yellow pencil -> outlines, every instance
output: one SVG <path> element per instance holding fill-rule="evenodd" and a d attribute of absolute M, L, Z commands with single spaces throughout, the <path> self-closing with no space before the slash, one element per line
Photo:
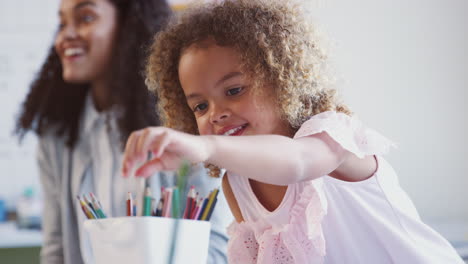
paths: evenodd
<path fill-rule="evenodd" d="M 98 218 L 94 215 L 95 214 L 91 212 L 90 209 L 86 203 L 78 196 L 77 197 L 77 198 L 79 201 L 83 211 L 89 220 L 90 219 L 94 219 Z"/>
<path fill-rule="evenodd" d="M 201 220 L 206 220 L 208 216 L 210 209 L 213 204 L 213 202 L 219 190 L 220 189 L 215 188 L 209 197 L 209 199 L 206 208 L 204 210 L 203 214 L 201 218 Z"/>

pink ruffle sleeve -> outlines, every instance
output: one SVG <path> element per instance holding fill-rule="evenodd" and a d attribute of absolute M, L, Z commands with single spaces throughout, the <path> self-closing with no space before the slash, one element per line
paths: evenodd
<path fill-rule="evenodd" d="M 390 148 L 396 146 L 392 142 L 372 129 L 365 127 L 359 119 L 349 116 L 345 114 L 332 111 L 328 111 L 315 115 L 303 124 L 294 137 L 297 138 L 308 136 L 322 132 L 326 132 L 330 136 L 345 149 L 353 153 L 360 158 L 361 158 L 367 155 L 379 155 L 387 153 Z"/>
<path fill-rule="evenodd" d="M 270 220 L 262 219 L 253 222 L 249 221 L 240 223 L 234 222 L 228 227 L 228 234 L 230 238 L 228 245 L 228 257 L 229 263 L 240 263 L 244 264 L 255 263 L 269 264 L 306 263 L 323 263 L 323 258 L 325 254 L 325 242 L 322 231 L 321 225 L 322 219 L 326 212 L 326 201 L 321 193 L 316 190 L 320 187 L 321 181 L 313 182 L 310 181 L 303 184 L 303 189 L 293 207 L 287 212 L 290 216 L 289 223 L 280 224 Z"/>

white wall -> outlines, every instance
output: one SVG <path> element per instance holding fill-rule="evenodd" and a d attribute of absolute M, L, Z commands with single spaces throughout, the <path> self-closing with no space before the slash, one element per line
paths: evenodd
<path fill-rule="evenodd" d="M 387 156 L 399 175 L 400 183 L 413 199 L 423 219 L 433 221 L 468 221 L 468 121 L 466 115 L 468 111 L 468 23 L 468 0 L 411 0 L 375 1 L 367 0 L 355 1 L 321 0 L 307 1 L 312 16 L 322 27 L 334 44 L 333 53 L 335 67 L 343 80 L 341 90 L 344 99 L 365 123 L 395 141 L 400 146 Z"/>
<path fill-rule="evenodd" d="M 6 199 L 8 207 L 12 208 L 15 204 L 16 199 L 22 194 L 25 188 L 32 187 L 39 192 L 40 188 L 35 158 L 36 138 L 31 134 L 26 137 L 22 145 L 18 146 L 18 138 L 13 133 L 17 115 L 20 109 L 20 105 L 24 100 L 32 79 L 39 69 L 45 59 L 46 53 L 51 43 L 57 23 L 57 8 L 58 0 L 0 0 L 0 126 L 0 199 Z"/>

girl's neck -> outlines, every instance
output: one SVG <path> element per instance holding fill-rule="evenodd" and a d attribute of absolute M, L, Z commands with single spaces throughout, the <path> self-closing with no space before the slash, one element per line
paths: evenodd
<path fill-rule="evenodd" d="M 97 111 L 99 112 L 107 110 L 112 106 L 112 102 L 110 96 L 110 87 L 109 82 L 110 84 L 109 78 L 101 78 L 103 79 L 96 80 L 92 82 L 91 87 L 91 93 L 94 105 Z"/>

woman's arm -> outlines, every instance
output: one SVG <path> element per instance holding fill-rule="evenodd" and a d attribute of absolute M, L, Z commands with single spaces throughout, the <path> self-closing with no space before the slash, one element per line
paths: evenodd
<path fill-rule="evenodd" d="M 37 156 L 37 160 L 39 168 L 42 189 L 44 197 L 42 230 L 43 236 L 43 243 L 40 255 L 41 263 L 53 264 L 55 263 L 59 264 L 64 262 L 61 223 L 60 211 L 61 212 L 59 195 L 60 185 L 57 179 L 57 175 L 55 175 L 51 166 L 52 162 L 47 146 L 47 142 L 41 138 L 38 145 Z"/>

